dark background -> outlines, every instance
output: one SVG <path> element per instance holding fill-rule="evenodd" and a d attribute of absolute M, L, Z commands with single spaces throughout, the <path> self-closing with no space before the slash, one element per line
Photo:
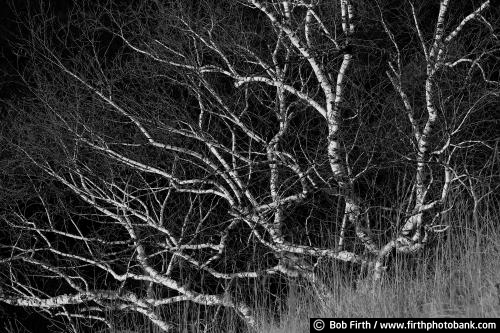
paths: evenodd
<path fill-rule="evenodd" d="M 11 127 L 16 118 L 15 110 L 10 107 L 10 102 L 29 95 L 18 73 L 23 71 L 27 59 L 15 52 L 17 44 L 22 41 L 25 31 L 18 20 L 22 18 L 28 6 L 36 7 L 38 1 L 22 0 L 16 0 L 8 1 L 0 0 L 0 130 Z M 43 316 L 21 308 L 16 308 L 0 304 L 0 333 L 7 328 L 5 323 L 9 322 L 13 325 L 19 325 L 14 331 L 23 332 L 23 327 L 29 332 L 49 332 L 54 330 L 48 326 L 50 321 L 44 319 Z M 14 197 L 21 202 L 25 194 L 21 178 L 14 179 L 10 171 L 13 164 L 21 162 L 6 148 L 0 145 L 0 211 L 4 206 L 5 202 L 10 200 Z M 72 1 L 56 0 L 45 1 L 50 5 L 53 15 L 63 18 L 70 8 Z M 434 27 L 433 20 L 435 16 L 434 13 L 439 1 L 428 1 L 429 9 L 428 22 L 421 22 L 422 26 L 430 29 Z M 462 1 L 464 11 L 468 10 L 473 2 L 475 6 L 478 1 Z M 490 133 L 495 133 L 494 123 L 490 123 L 485 130 Z M 0 240 L 8 235 L 3 235 L 0 228 Z M 498 6 L 498 1 L 493 1 L 492 6 Z M 386 1 L 386 5 L 392 2 L 396 3 L 399 1 Z M 12 182 L 18 182 L 17 186 L 11 186 Z M 498 77 L 491 77 L 490 80 L 498 80 Z M 18 190 L 13 191 L 14 187 Z M 369 90 L 370 86 L 365 88 Z"/>

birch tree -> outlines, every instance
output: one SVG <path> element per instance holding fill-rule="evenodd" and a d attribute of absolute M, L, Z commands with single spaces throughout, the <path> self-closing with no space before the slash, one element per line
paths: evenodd
<path fill-rule="evenodd" d="M 32 65 L 24 77 L 34 99 L 17 108 L 44 115 L 31 129 L 39 131 L 47 148 L 42 150 L 32 131 L 17 148 L 72 198 L 72 207 L 48 200 L 44 191 L 35 192 L 36 215 L 16 208 L 2 218 L 13 233 L 8 244 L 2 246 L 2 288 L 0 302 L 34 308 L 73 320 L 85 319 L 106 322 L 105 310 L 140 312 L 161 330 L 175 329 L 175 318 L 166 318 L 160 310 L 184 302 L 233 310 L 250 328 L 256 324 L 251 304 L 235 296 L 230 284 L 275 275 L 301 279 L 313 286 L 325 307 L 331 292 L 320 277 L 320 269 L 327 260 L 345 262 L 362 267 L 376 286 L 382 280 L 388 257 L 395 252 L 412 253 L 424 249 L 432 235 L 450 228 L 439 221 L 450 208 L 450 196 L 457 187 L 467 185 L 468 169 L 463 163 L 464 151 L 479 147 L 489 150 L 493 145 L 467 130 L 470 120 L 498 100 L 499 82 L 492 59 L 498 60 L 498 38 L 490 1 L 481 2 L 464 14 L 458 14 L 447 0 L 442 0 L 432 20 L 432 30 L 423 27 L 416 4 L 406 1 L 397 20 L 386 6 L 350 0 L 328 1 L 305 0 L 277 1 L 252 0 L 193 3 L 148 2 L 121 9 L 112 2 L 96 9 L 88 2 L 68 14 L 66 26 L 46 13 L 30 20 L 25 27 L 31 33 L 20 50 L 26 50 Z M 358 188 L 389 163 L 406 172 L 402 187 L 406 195 L 385 207 L 371 206 Z M 390 221 L 382 224 L 371 220 L 375 212 L 386 214 Z M 473 93 L 462 94 L 456 90 L 473 86 Z M 369 72 L 376 84 L 369 85 Z M 61 287 L 49 288 L 55 280 Z M 389 114 L 392 121 L 380 121 Z"/>

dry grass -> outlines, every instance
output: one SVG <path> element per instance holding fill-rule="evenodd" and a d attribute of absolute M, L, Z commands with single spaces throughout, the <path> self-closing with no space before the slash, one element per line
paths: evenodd
<path fill-rule="evenodd" d="M 303 332 L 309 330 L 309 317 L 413 317 L 477 317 L 481 318 L 500 317 L 500 221 L 497 203 L 490 202 L 474 220 L 470 211 L 464 206 L 459 206 L 447 219 L 452 228 L 446 238 L 437 240 L 432 251 L 420 254 L 409 263 L 407 259 L 400 258 L 393 263 L 393 268 L 380 288 L 374 292 L 340 283 L 341 277 L 334 272 L 329 276 L 325 276 L 332 288 L 333 297 L 327 309 L 321 310 L 313 295 L 300 288 L 288 295 L 288 311 L 283 313 L 279 322 L 263 319 L 259 331 L 276 333 L 281 332 Z"/>

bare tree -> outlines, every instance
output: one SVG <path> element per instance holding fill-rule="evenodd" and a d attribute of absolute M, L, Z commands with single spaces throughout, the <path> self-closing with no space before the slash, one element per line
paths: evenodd
<path fill-rule="evenodd" d="M 330 291 L 320 280 L 318 268 L 324 259 L 347 262 L 367 268 L 375 284 L 381 280 L 387 258 L 394 251 L 409 253 L 423 249 L 432 234 L 450 227 L 440 224 L 440 217 L 450 209 L 450 193 L 470 180 L 462 152 L 479 146 L 490 150 L 491 144 L 467 129 L 469 122 L 498 99 L 499 85 L 491 59 L 498 58 L 498 39 L 489 15 L 490 1 L 484 1 L 465 15 L 450 14 L 449 1 L 442 0 L 432 23 L 433 29 L 422 29 L 418 9 L 409 1 L 395 19 L 384 6 L 349 0 L 329 1 L 247 1 L 162 4 L 158 1 L 119 9 L 112 2 L 95 9 L 89 3 L 74 9 L 63 28 L 45 14 L 27 24 L 30 36 L 23 48 L 29 51 L 32 66 L 24 78 L 37 102 L 29 102 L 23 109 L 44 114 L 32 128 L 41 132 L 47 148 L 41 149 L 39 139 L 17 144 L 35 164 L 73 196 L 71 208 L 67 198 L 48 200 L 42 190 L 37 197 L 37 214 L 19 210 L 4 215 L 4 222 L 17 233 L 3 249 L 2 303 L 36 308 L 61 316 L 105 321 L 105 309 L 140 312 L 165 332 L 173 325 L 158 309 L 186 301 L 234 310 L 250 326 L 256 325 L 251 305 L 234 296 L 230 282 L 278 274 L 310 282 L 325 305 Z M 394 172 L 405 170 L 404 198 L 385 207 L 370 205 L 359 188 L 363 182 L 373 181 L 384 165 L 393 165 Z M 371 222 L 373 211 L 389 211 L 390 223 Z M 306 210 L 305 218 L 291 213 Z M 50 289 L 54 280 L 63 286 Z M 371 28 L 382 34 L 374 38 Z"/>

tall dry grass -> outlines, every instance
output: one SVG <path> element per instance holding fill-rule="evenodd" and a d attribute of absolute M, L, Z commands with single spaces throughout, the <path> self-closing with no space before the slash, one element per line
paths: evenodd
<path fill-rule="evenodd" d="M 344 278 L 334 271 L 324 277 L 332 288 L 333 298 L 326 309 L 319 306 L 314 298 L 314 294 L 294 285 L 287 299 L 287 311 L 283 312 L 280 320 L 270 320 L 265 315 L 261 316 L 259 332 L 282 333 L 306 332 L 309 328 L 309 318 L 314 317 L 446 317 L 500 317 L 500 215 L 499 202 L 492 199 L 481 205 L 476 214 L 472 214 L 471 205 L 465 201 L 455 203 L 454 208 L 442 222 L 451 226 L 445 236 L 434 241 L 429 250 L 412 257 L 397 256 L 380 289 L 369 291 L 340 281 Z"/>

